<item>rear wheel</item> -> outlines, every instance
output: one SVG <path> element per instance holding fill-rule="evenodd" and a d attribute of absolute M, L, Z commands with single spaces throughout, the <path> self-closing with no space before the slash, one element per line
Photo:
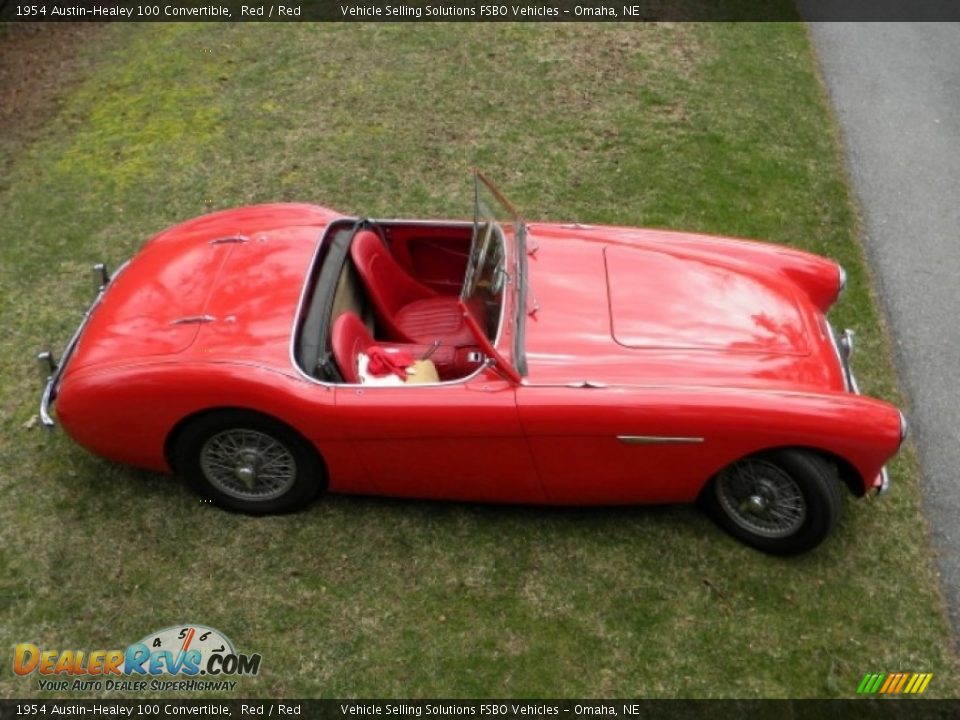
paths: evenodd
<path fill-rule="evenodd" d="M 788 555 L 800 553 L 816 547 L 833 531 L 840 517 L 842 506 L 840 483 L 833 468 L 821 457 L 808 451 L 787 449 L 768 452 L 742 459 L 718 473 L 706 489 L 703 498 L 707 511 L 719 525 L 732 535 L 751 546 L 770 554 Z"/>
<path fill-rule="evenodd" d="M 225 508 L 252 514 L 262 514 L 292 511 L 305 506 L 317 495 L 323 484 L 323 468 L 316 451 L 299 435 L 286 426 L 268 417 L 245 411 L 223 411 L 203 416 L 190 423 L 181 433 L 175 448 L 175 465 L 199 493 Z"/>

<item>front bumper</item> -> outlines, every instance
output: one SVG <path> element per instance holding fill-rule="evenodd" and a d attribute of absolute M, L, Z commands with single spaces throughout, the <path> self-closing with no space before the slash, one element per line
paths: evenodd
<path fill-rule="evenodd" d="M 859 387 L 850 362 L 855 346 L 855 332 L 849 329 L 845 329 L 842 334 L 838 334 L 831 324 L 826 322 L 829 331 L 833 347 L 843 374 L 844 384 L 847 391 L 860 394 Z"/>
<path fill-rule="evenodd" d="M 39 419 L 44 428 L 53 429 L 56 424 L 51 414 L 52 405 L 56 398 L 59 382 L 66 365 L 84 330 L 94 310 L 101 300 L 109 285 L 122 271 L 127 266 L 125 261 L 111 277 L 104 264 L 100 263 L 93 266 L 93 275 L 96 294 L 92 302 L 86 310 L 80 323 L 67 344 L 59 361 L 56 361 L 51 351 L 47 350 L 39 353 L 36 358 L 40 367 L 41 377 L 45 378 L 39 409 Z"/>
<path fill-rule="evenodd" d="M 878 482 L 875 484 L 877 495 L 883 495 L 890 489 L 890 480 L 889 473 L 885 465 L 881 470 Z M 909 427 L 908 422 L 902 411 L 900 411 L 900 447 L 906 439 L 909 433 Z"/>

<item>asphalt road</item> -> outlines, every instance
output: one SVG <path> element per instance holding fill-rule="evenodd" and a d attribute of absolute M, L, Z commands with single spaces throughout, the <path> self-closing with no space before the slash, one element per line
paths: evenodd
<path fill-rule="evenodd" d="M 899 373 L 912 402 L 908 412 L 913 436 L 919 448 L 923 473 L 925 511 L 931 522 L 934 546 L 955 633 L 960 634 L 960 23 L 812 23 L 811 30 L 825 79 L 841 126 L 851 177 L 865 217 L 867 253 L 878 281 L 878 289 L 893 327 Z"/>

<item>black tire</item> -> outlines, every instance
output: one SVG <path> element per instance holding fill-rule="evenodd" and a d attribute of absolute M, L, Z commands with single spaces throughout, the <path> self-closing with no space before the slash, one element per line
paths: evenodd
<path fill-rule="evenodd" d="M 842 511 L 842 501 L 840 485 L 835 469 L 820 456 L 810 451 L 783 449 L 747 457 L 724 469 L 711 480 L 701 498 L 704 508 L 720 527 L 744 543 L 764 552 L 777 555 L 795 555 L 809 550 L 820 544 L 836 527 Z"/>
<path fill-rule="evenodd" d="M 186 426 L 180 433 L 174 448 L 174 465 L 193 488 L 204 497 L 227 509 L 255 515 L 288 512 L 302 508 L 311 502 L 325 485 L 324 469 L 317 452 L 298 434 L 282 423 L 257 413 L 237 410 L 225 410 L 201 416 Z"/>

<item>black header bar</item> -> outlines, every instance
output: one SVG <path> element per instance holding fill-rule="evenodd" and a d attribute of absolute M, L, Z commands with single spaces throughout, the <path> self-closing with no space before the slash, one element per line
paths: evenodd
<path fill-rule="evenodd" d="M 586 720 L 615 717 L 624 720 L 781 720 L 786 717 L 795 720 L 951 720 L 960 714 L 960 700 L 927 700 L 916 699 L 809 700 L 401 700 L 112 700 L 0 700 L 0 719 L 61 717 L 112 718 L 204 717 L 209 718 L 308 718 L 312 720 L 363 720 L 367 718 L 453 720 L 457 718 L 477 718 L 481 720 Z"/>
<path fill-rule="evenodd" d="M 359 22 L 422 22 L 445 21 L 516 22 L 562 22 L 753 21 L 955 21 L 960 20 L 960 0 L 795 0 L 708 0 L 556 0 L 498 3 L 466 0 L 207 0 L 0 0 L 0 22 L 142 22 L 146 21 L 289 22 L 322 21 Z"/>

